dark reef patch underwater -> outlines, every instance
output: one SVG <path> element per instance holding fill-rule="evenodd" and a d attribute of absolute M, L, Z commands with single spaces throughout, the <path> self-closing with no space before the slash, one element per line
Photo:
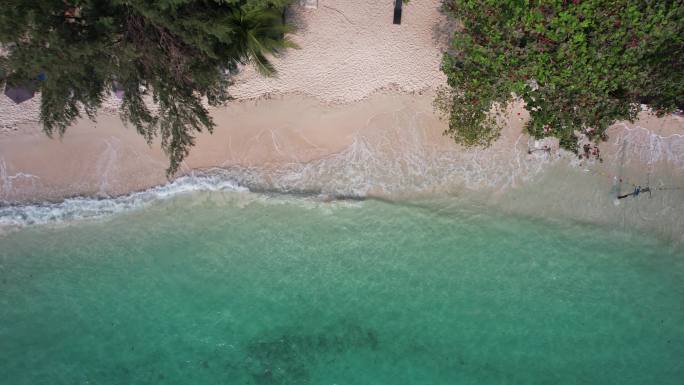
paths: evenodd
<path fill-rule="evenodd" d="M 139 208 L 98 219 L 26 227 L 0 236 L 0 383 L 14 385 L 59 384 L 275 384 L 512 384 L 681 385 L 684 374 L 684 258 L 681 250 L 646 235 L 564 221 L 545 221 L 507 215 L 453 201 L 434 200 L 404 204 L 374 200 L 321 202 L 313 198 L 228 191 L 192 192 L 152 202 Z"/>
<path fill-rule="evenodd" d="M 378 350 L 379 346 L 377 332 L 373 330 L 365 330 L 357 325 L 344 325 L 331 330 L 313 334 L 283 334 L 272 339 L 258 339 L 247 346 L 247 356 L 244 367 L 237 367 L 238 371 L 249 370 L 256 384 L 297 384 L 310 382 L 310 374 L 308 368 L 312 363 L 325 364 L 333 364 L 339 355 L 369 350 Z"/>

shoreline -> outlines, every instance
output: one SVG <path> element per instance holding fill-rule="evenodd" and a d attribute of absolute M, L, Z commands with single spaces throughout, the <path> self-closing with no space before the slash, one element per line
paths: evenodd
<path fill-rule="evenodd" d="M 586 216 L 584 212 L 560 209 L 548 215 L 548 202 L 539 202 L 545 195 L 533 196 L 535 206 L 531 208 L 524 205 L 517 206 L 515 201 L 520 198 L 520 191 L 513 191 L 517 198 L 503 199 L 490 191 L 467 191 L 456 194 L 437 194 L 422 192 L 404 195 L 348 195 L 324 193 L 318 190 L 285 190 L 241 185 L 232 178 L 226 176 L 231 170 L 222 168 L 196 169 L 167 183 L 142 190 L 129 192 L 116 196 L 72 196 L 56 201 L 40 201 L 16 203 L 0 203 L 0 238 L 20 230 L 37 226 L 59 227 L 112 219 L 118 215 L 139 211 L 168 200 L 180 199 L 197 194 L 250 194 L 237 200 L 246 202 L 274 199 L 279 202 L 306 202 L 316 205 L 352 203 L 361 203 L 367 201 L 376 201 L 403 206 L 417 206 L 430 209 L 434 203 L 439 211 L 448 208 L 472 210 L 476 208 L 478 212 L 557 224 L 573 226 L 586 226 L 620 233 L 646 235 L 676 250 L 684 250 L 684 236 L 680 233 L 681 225 L 668 231 L 626 220 L 617 223 L 611 216 L 600 220 Z M 659 222 L 668 223 L 683 213 L 675 211 L 671 216 L 657 218 Z M 214 181 L 207 184 L 207 178 Z"/>
<path fill-rule="evenodd" d="M 182 177 L 193 170 L 215 167 L 252 167 L 273 168 L 322 160 L 340 153 L 352 145 L 360 132 L 366 131 L 376 118 L 382 119 L 402 108 L 415 104 L 419 105 L 414 114 L 432 115 L 432 94 L 417 99 L 411 94 L 382 92 L 372 95 L 362 101 L 335 104 L 297 95 L 236 101 L 211 111 L 217 125 L 213 134 L 203 133 L 197 136 L 197 143 L 174 178 Z M 0 135 L 0 201 L 16 203 L 39 201 L 57 201 L 73 196 L 117 196 L 171 182 L 165 175 L 168 160 L 155 141 L 150 147 L 132 128 L 127 128 L 117 115 L 105 112 L 98 115 L 96 123 L 84 118 L 68 129 L 63 138 L 50 139 L 43 134 L 37 125 L 27 125 L 12 134 Z M 437 116 L 429 116 L 427 130 L 444 130 Z"/>
<path fill-rule="evenodd" d="M 508 111 L 502 136 L 489 148 L 464 149 L 442 134 L 447 124 L 432 110 L 432 92 L 421 95 L 385 92 L 372 95 L 363 101 L 333 105 L 312 98 L 294 96 L 229 103 L 226 107 L 212 111 L 218 125 L 213 135 L 203 134 L 177 176 L 171 182 L 165 178 L 166 158 L 154 144 L 150 147 L 131 129 L 125 129 L 118 117 L 103 114 L 95 124 L 84 119 L 69 130 L 62 141 L 48 139 L 39 130 L 0 136 L 0 202 L 0 207 L 27 208 L 81 199 L 105 202 L 168 187 L 199 170 L 216 169 L 226 182 L 256 191 L 289 192 L 313 191 L 328 197 L 340 196 L 397 200 L 454 197 L 493 207 L 515 214 L 561 218 L 596 224 L 618 224 L 651 231 L 675 243 L 684 243 L 684 190 L 660 191 L 650 200 L 626 200 L 614 203 L 616 191 L 628 191 L 630 183 L 646 184 L 645 175 L 649 175 L 651 187 L 684 186 L 684 135 L 676 133 L 684 124 L 682 117 L 656 118 L 644 112 L 635 124 L 619 122 L 609 130 L 609 140 L 600 146 L 604 161 L 583 163 L 573 154 L 557 150 L 553 141 L 537 141 L 537 148 L 549 143 L 554 148 L 550 155 L 540 151 L 527 154 L 536 142 L 521 132 L 526 115 L 518 104 Z M 643 214 L 644 209 L 658 214 L 657 220 Z M 624 181 L 617 186 L 613 178 L 618 176 Z"/>

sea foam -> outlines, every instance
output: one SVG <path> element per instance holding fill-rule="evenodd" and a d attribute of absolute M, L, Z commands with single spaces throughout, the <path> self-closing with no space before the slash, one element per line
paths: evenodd
<path fill-rule="evenodd" d="M 246 192 L 250 189 L 241 186 L 236 182 L 222 174 L 207 172 L 199 172 L 180 177 L 169 183 L 146 190 L 117 197 L 94 198 L 90 197 L 75 197 L 66 199 L 60 202 L 48 202 L 33 204 L 0 206 L 0 229 L 19 228 L 30 225 L 58 223 L 77 220 L 99 218 L 109 215 L 144 207 L 153 202 L 192 192 L 214 191 Z"/>

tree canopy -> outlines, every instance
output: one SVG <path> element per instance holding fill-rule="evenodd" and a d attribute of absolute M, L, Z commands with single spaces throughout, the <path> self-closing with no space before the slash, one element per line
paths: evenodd
<path fill-rule="evenodd" d="M 283 10 L 292 0 L 4 0 L 0 13 L 0 43 L 7 54 L 0 58 L 0 78 L 2 83 L 34 87 L 41 92 L 40 120 L 47 135 L 63 134 L 68 126 L 83 112 L 92 119 L 104 100 L 114 90 L 123 91 L 121 114 L 150 143 L 158 137 L 170 160 L 168 175 L 175 173 L 193 144 L 196 133 L 214 128 L 214 124 L 204 104 L 217 105 L 229 99 L 227 88 L 239 64 L 253 63 L 262 74 L 271 75 L 275 70 L 265 55 L 277 54 L 283 49 L 294 46 L 285 36 L 292 28 L 283 22 Z"/>
<path fill-rule="evenodd" d="M 578 132 L 596 141 L 606 138 L 605 131 L 615 120 L 634 120 L 643 103 L 660 115 L 684 108 L 684 5 L 681 0 L 551 0 L 445 0 L 444 6 L 449 15 L 459 21 L 460 27 L 453 35 L 449 49 L 443 56 L 442 69 L 447 76 L 449 87 L 437 97 L 436 103 L 449 117 L 448 133 L 458 142 L 467 146 L 488 144 L 498 137 L 501 129 L 492 112 L 507 105 L 516 98 L 522 98 L 531 117 L 524 129 L 535 138 L 551 136 L 559 138 L 561 147 L 578 152 Z"/>

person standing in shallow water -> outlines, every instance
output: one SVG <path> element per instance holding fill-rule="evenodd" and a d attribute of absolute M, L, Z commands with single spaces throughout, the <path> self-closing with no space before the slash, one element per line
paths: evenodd
<path fill-rule="evenodd" d="M 649 187 L 645 187 L 643 188 L 640 186 L 635 186 L 634 190 L 631 193 L 623 195 L 616 197 L 619 199 L 628 198 L 626 197 L 632 196 L 637 197 L 642 192 L 650 192 L 650 188 Z"/>

